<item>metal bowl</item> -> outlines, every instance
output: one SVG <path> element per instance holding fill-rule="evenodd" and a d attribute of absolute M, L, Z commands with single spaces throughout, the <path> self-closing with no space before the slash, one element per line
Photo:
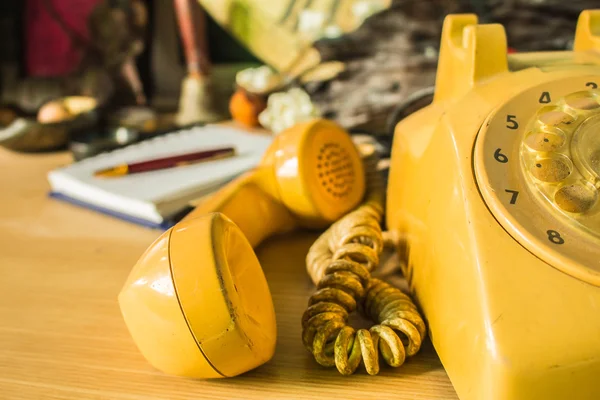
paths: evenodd
<path fill-rule="evenodd" d="M 19 152 L 38 152 L 56 150 L 64 148 L 73 136 L 96 126 L 100 122 L 98 104 L 93 98 L 80 96 L 72 96 L 61 99 L 63 103 L 71 113 L 73 117 L 62 121 L 50 123 L 40 123 L 35 116 L 26 115 L 13 107 L 4 107 L 4 111 L 12 112 L 15 117 L 10 121 L 5 121 L 5 125 L 0 127 L 0 146 Z"/>

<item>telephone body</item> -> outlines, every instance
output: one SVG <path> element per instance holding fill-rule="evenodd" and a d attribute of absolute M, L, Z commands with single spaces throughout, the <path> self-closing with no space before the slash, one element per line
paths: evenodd
<path fill-rule="evenodd" d="M 397 235 L 406 263 L 403 268 L 427 321 L 432 342 L 461 400 L 550 399 L 600 399 L 600 203 L 598 199 L 600 176 L 600 11 L 585 11 L 579 16 L 573 51 L 507 55 L 506 31 L 498 24 L 478 25 L 476 15 L 448 15 L 443 26 L 434 102 L 396 125 L 388 187 L 386 221 L 388 229 Z"/>

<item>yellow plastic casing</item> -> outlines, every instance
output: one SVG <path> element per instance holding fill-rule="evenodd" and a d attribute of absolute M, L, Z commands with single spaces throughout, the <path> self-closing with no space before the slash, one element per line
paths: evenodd
<path fill-rule="evenodd" d="M 176 225 L 158 238 L 135 265 L 119 296 L 119 303 L 128 328 L 140 351 L 153 366 L 168 374 L 198 378 L 216 378 L 234 376 L 256 367 L 271 359 L 275 350 L 276 336 L 275 315 L 269 289 L 258 261 L 250 245 L 238 227 L 221 214 L 214 213 Z"/>
<path fill-rule="evenodd" d="M 233 181 L 210 198 L 200 204 L 187 216 L 186 221 L 212 212 L 222 212 L 237 224 L 254 247 L 266 237 L 291 230 L 298 226 L 321 228 L 333 222 L 358 205 L 363 198 L 365 189 L 364 170 L 358 151 L 347 132 L 333 122 L 325 119 L 315 119 L 294 126 L 279 134 L 266 152 L 258 167 Z"/>
<path fill-rule="evenodd" d="M 389 179 L 386 220 L 389 229 L 401 239 L 401 254 L 406 257 L 405 273 L 428 322 L 431 339 L 461 400 L 595 399 L 600 398 L 600 279 L 600 227 L 595 223 L 598 202 L 593 198 L 594 210 L 561 207 L 555 196 L 565 182 L 544 182 L 530 169 L 540 160 L 572 153 L 578 133 L 587 119 L 597 116 L 595 109 L 576 109 L 566 103 L 581 94 L 591 104 L 600 101 L 593 89 L 600 84 L 600 11 L 586 11 L 580 14 L 573 51 L 508 55 L 504 29 L 499 24 L 478 25 L 475 15 L 450 15 L 444 22 L 434 103 L 400 122 L 395 131 Z M 562 133 L 572 142 L 561 154 L 531 153 L 526 141 L 539 128 Z M 551 106 L 567 112 L 579 121 L 571 127 L 540 123 L 540 109 Z M 597 188 L 597 181 L 579 177 L 575 183 Z M 558 240 L 552 232 L 561 233 Z"/>
<path fill-rule="evenodd" d="M 277 136 L 258 167 L 230 183 L 201 204 L 183 220 L 157 239 L 137 262 L 119 296 L 119 303 L 124 319 L 133 339 L 142 353 L 153 366 L 169 374 L 198 378 L 235 377 L 272 359 L 276 341 L 276 327 L 274 310 L 268 286 L 253 248 L 269 236 L 290 230 L 298 226 L 321 227 L 332 222 L 355 207 L 364 195 L 365 185 L 362 161 L 349 135 L 332 121 L 315 120 L 295 126 Z"/>

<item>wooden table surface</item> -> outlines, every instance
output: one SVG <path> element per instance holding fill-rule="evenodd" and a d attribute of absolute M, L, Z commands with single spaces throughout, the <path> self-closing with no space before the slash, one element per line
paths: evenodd
<path fill-rule="evenodd" d="M 257 250 L 274 298 L 278 328 L 278 342 L 275 357 L 264 366 L 236 378 L 208 381 L 185 379 L 167 376 L 152 368 L 139 353 L 127 332 L 117 304 L 117 295 L 135 261 L 160 232 L 140 227 L 48 198 L 47 171 L 72 161 L 67 153 L 19 155 L 0 149 L 0 399 L 190 399 L 194 398 L 227 399 L 335 398 L 348 399 L 455 399 L 456 395 L 429 341 L 425 342 L 421 351 L 398 370 L 384 366 L 379 376 L 369 376 L 362 368 L 352 377 L 343 377 L 335 370 L 320 367 L 302 345 L 300 319 L 309 296 L 314 289 L 304 270 L 304 256 L 316 235 L 307 232 L 269 240 Z"/>

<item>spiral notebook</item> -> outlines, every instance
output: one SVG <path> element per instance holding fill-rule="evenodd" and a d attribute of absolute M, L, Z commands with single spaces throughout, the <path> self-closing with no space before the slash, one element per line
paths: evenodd
<path fill-rule="evenodd" d="M 51 189 L 50 196 L 76 205 L 93 209 L 99 212 L 153 228 L 169 228 L 186 209 L 192 200 L 210 194 L 231 180 L 257 165 L 273 139 L 269 135 L 249 132 L 238 128 L 218 125 L 204 125 L 174 132 L 117 150 L 95 156 L 49 172 L 48 179 Z M 196 151 L 207 150 L 230 145 L 236 149 L 235 157 L 216 160 L 174 168 L 128 175 L 116 178 L 99 178 L 94 176 L 94 171 L 124 163 L 130 163 Z"/>

